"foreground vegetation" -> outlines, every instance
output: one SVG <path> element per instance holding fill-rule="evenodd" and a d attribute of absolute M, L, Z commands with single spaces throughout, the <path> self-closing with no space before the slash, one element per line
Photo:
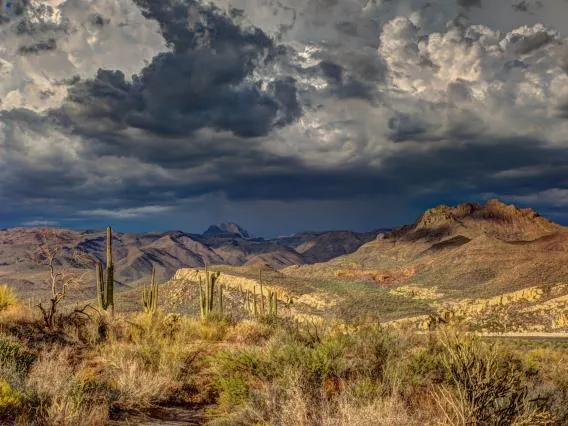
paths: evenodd
<path fill-rule="evenodd" d="M 142 413 L 153 413 L 156 407 L 179 407 L 194 414 L 195 423 L 222 425 L 550 425 L 568 424 L 568 347 L 560 343 L 489 342 L 448 330 L 419 335 L 408 332 L 384 329 L 379 324 L 355 322 L 349 325 L 297 323 L 289 319 L 267 316 L 255 321 L 232 322 L 229 317 L 199 319 L 159 311 L 110 316 L 103 311 L 69 310 L 57 319 L 52 329 L 46 328 L 39 311 L 19 303 L 8 287 L 1 287 L 0 293 L 0 420 L 2 424 L 98 425 L 123 422 Z"/>

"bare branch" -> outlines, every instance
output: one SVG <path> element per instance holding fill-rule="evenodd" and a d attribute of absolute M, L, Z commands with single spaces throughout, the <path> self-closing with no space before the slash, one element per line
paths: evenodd
<path fill-rule="evenodd" d="M 27 257 L 34 260 L 39 265 L 47 267 L 49 271 L 49 277 L 48 282 L 51 288 L 50 308 L 46 308 L 40 303 L 36 306 L 41 310 L 45 325 L 49 328 L 53 327 L 58 304 L 66 297 L 68 289 L 77 287 L 84 283 L 84 277 L 88 271 L 76 271 L 71 269 L 67 269 L 58 270 L 58 266 L 61 265 L 61 256 L 63 252 L 63 246 L 59 235 L 52 229 L 45 228 L 40 231 L 40 244 L 36 250 Z M 79 266 L 86 266 L 93 261 L 86 253 L 75 251 L 72 255 L 73 261 Z"/>

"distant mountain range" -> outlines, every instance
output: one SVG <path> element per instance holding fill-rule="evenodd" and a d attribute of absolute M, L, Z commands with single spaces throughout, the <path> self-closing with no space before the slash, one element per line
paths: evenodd
<path fill-rule="evenodd" d="M 338 256 L 353 252 L 362 245 L 374 239 L 381 230 L 367 233 L 359 233 L 348 231 L 306 232 L 291 236 L 269 239 L 255 237 L 235 223 L 224 223 L 210 226 L 203 234 L 192 234 L 179 231 L 137 234 L 113 232 L 113 247 L 116 277 L 120 284 L 133 285 L 150 275 L 152 267 L 156 266 L 159 278 L 168 280 L 178 268 L 220 264 L 233 265 L 266 265 L 276 269 L 287 266 L 327 261 Z M 34 293 L 45 286 L 46 270 L 29 258 L 42 242 L 42 228 L 0 229 L 0 282 L 15 286 L 21 293 Z M 91 259 L 89 267 L 93 269 L 95 260 L 105 260 L 106 231 L 80 231 L 64 229 L 49 229 L 62 246 L 61 266 L 65 268 L 77 266 L 73 258 L 73 253 L 78 251 L 89 255 Z M 89 283 L 94 277 L 94 273 L 86 276 Z"/>
<path fill-rule="evenodd" d="M 467 203 L 452 207 L 443 205 L 425 211 L 414 223 L 391 230 L 383 229 L 365 233 L 347 231 L 305 232 L 289 236 L 267 239 L 253 236 L 239 225 L 232 223 L 213 225 L 200 235 L 178 231 L 137 234 L 115 232 L 113 239 L 116 274 L 119 288 L 128 288 L 148 279 L 153 266 L 157 266 L 158 278 L 163 281 L 170 279 L 178 269 L 201 267 L 205 265 L 230 265 L 234 274 L 249 274 L 261 268 L 279 271 L 277 275 L 294 283 L 309 283 L 317 289 L 320 282 L 330 292 L 326 283 L 341 281 L 354 289 L 361 288 L 361 284 L 391 289 L 406 285 L 413 292 L 427 288 L 439 295 L 438 303 L 465 298 L 484 298 L 533 287 L 546 288 L 568 282 L 568 229 L 540 216 L 531 209 L 521 209 L 493 199 L 485 204 Z M 15 286 L 24 297 L 45 293 L 47 270 L 30 260 L 28 255 L 41 244 L 42 228 L 16 228 L 0 230 L 0 282 Z M 94 262 L 105 258 L 105 232 L 52 229 L 62 247 L 61 268 L 78 267 L 72 255 L 76 251 L 90 255 L 83 295 L 74 291 L 78 298 L 93 294 Z"/>

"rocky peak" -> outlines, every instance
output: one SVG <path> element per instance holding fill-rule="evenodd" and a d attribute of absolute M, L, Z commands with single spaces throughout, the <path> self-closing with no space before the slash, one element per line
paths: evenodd
<path fill-rule="evenodd" d="M 497 199 L 490 199 L 486 204 L 474 203 L 465 203 L 452 207 L 445 205 L 440 205 L 424 212 L 419 218 L 416 223 L 416 227 L 420 227 L 436 225 L 446 225 L 464 220 L 469 218 L 479 220 L 493 220 L 507 222 L 511 222 L 517 220 L 533 220 L 537 221 L 542 220 L 549 222 L 530 208 L 522 209 L 512 205 L 508 205 Z"/>
<path fill-rule="evenodd" d="M 424 212 L 417 220 L 413 226 L 402 230 L 404 234 L 411 234 L 415 236 L 434 232 L 437 236 L 442 229 L 444 235 L 450 235 L 456 232 L 457 228 L 465 229 L 464 233 L 475 234 L 483 233 L 506 240 L 528 240 L 535 239 L 547 234 L 558 231 L 561 227 L 542 217 L 536 212 L 529 208 L 519 208 L 513 205 L 506 204 L 496 199 L 490 199 L 485 204 L 477 203 L 465 203 L 454 206 L 440 205 Z"/>
<path fill-rule="evenodd" d="M 251 238 L 251 236 L 248 231 L 243 228 L 235 223 L 230 222 L 228 223 L 223 223 L 210 226 L 202 235 L 207 237 L 224 236 L 234 236 L 246 239 Z"/>

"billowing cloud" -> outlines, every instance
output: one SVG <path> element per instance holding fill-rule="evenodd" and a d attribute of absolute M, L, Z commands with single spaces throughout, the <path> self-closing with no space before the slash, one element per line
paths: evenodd
<path fill-rule="evenodd" d="M 330 204 L 357 200 L 357 207 L 379 212 L 380 201 L 400 197 L 407 209 L 427 202 L 482 198 L 488 193 L 505 196 L 525 204 L 552 205 L 568 186 L 565 167 L 568 161 L 568 29 L 554 14 L 565 10 L 565 2 L 535 3 L 442 0 L 435 7 L 425 0 L 383 1 L 290 0 L 284 1 L 216 0 L 212 3 L 190 0 L 148 0 L 88 2 L 84 0 L 44 1 L 31 1 L 0 23 L 0 199 L 5 207 L 2 216 L 34 219 L 40 204 L 46 217 L 135 219 L 144 216 L 159 218 L 209 194 L 217 194 L 228 203 L 287 203 L 299 206 L 319 202 L 325 215 Z M 506 7 L 509 14 L 500 24 L 493 19 Z"/>
<path fill-rule="evenodd" d="M 120 69 L 128 78 L 139 70 L 158 53 L 166 50 L 165 42 L 159 32 L 159 27 L 155 22 L 146 20 L 140 11 L 131 0 L 100 0 L 95 2 L 80 0 L 6 0 L 0 26 L 0 109 L 25 108 L 40 112 L 57 107 L 67 95 L 67 84 L 76 76 L 84 78 L 93 77 L 99 68 Z"/>

